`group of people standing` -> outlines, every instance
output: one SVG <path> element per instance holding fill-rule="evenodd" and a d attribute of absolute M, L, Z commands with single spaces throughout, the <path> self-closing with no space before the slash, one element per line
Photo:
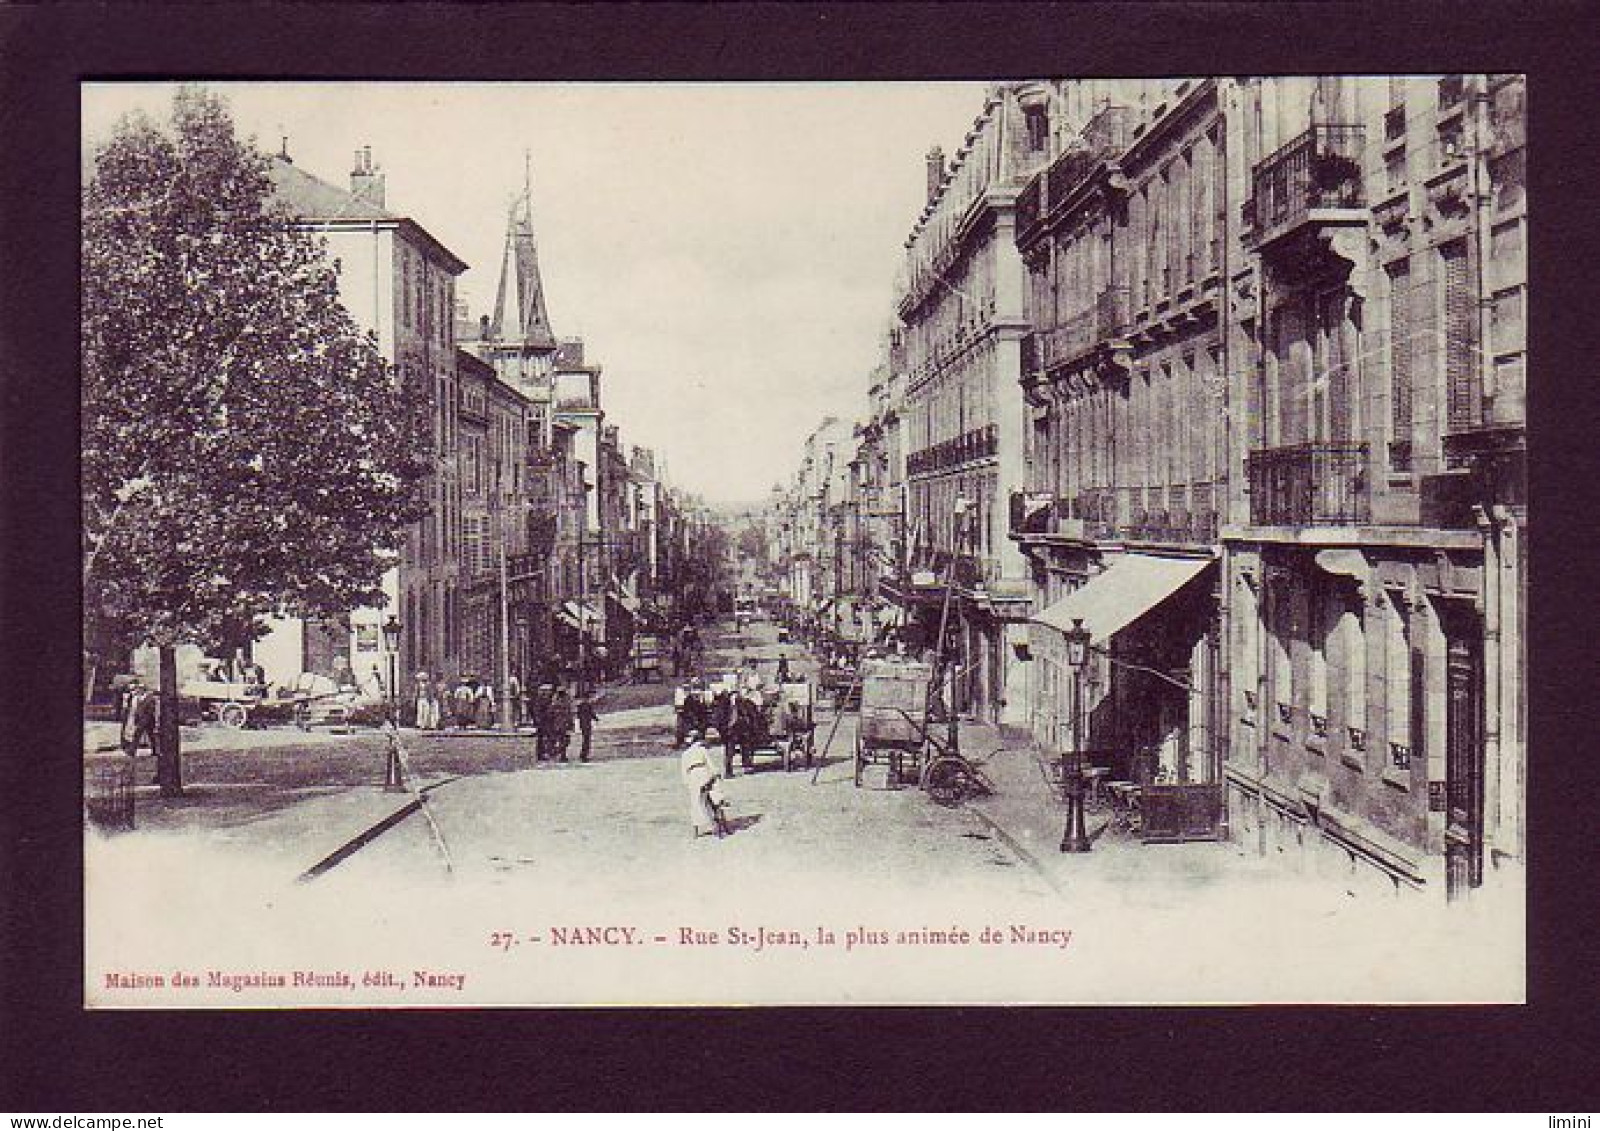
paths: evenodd
<path fill-rule="evenodd" d="M 513 728 L 529 724 L 535 729 L 537 760 L 567 762 L 575 723 L 581 737 L 579 761 L 589 762 L 592 746 L 592 730 L 598 716 L 592 696 L 584 694 L 575 699 L 559 680 L 526 690 L 515 672 L 510 674 L 507 689 L 507 703 Z M 447 724 L 457 729 L 491 729 L 497 722 L 497 706 L 493 685 L 474 676 L 464 677 L 451 686 L 445 680 L 435 680 L 428 672 L 417 672 L 414 682 L 414 719 L 419 730 L 443 730 Z"/>

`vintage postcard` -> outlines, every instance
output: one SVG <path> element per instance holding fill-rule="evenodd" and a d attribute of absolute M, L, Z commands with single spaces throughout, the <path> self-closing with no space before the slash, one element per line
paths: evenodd
<path fill-rule="evenodd" d="M 84 1002 L 92 1008 L 1523 1002 L 1525 996 L 1527 223 L 1524 79 L 1514 73 L 860 83 L 98 82 L 82 86 L 82 376 L 85 928 Z"/>

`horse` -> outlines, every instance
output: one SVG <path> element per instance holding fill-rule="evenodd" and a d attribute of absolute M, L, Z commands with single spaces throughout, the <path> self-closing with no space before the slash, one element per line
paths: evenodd
<path fill-rule="evenodd" d="M 724 777 L 732 777 L 734 754 L 739 754 L 742 769 L 750 769 L 752 751 L 770 741 L 769 729 L 764 713 L 758 704 L 736 692 L 722 691 L 713 702 L 712 722 L 724 744 Z"/>

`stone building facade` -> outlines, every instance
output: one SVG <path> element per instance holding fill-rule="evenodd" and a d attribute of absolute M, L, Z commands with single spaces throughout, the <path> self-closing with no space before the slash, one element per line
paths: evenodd
<path fill-rule="evenodd" d="M 1011 498 L 1011 539 L 1029 555 L 1036 596 L 1030 687 L 1035 736 L 1060 750 L 1079 721 L 1089 753 L 1136 780 L 1192 791 L 1178 834 L 1231 836 L 1262 851 L 1388 887 L 1467 893 L 1523 858 L 1525 783 L 1525 202 L 1522 80 L 1516 76 L 1450 75 L 1390 79 L 1329 77 L 1049 83 L 1051 163 L 1019 196 L 1016 234 L 1030 282 L 1020 378 L 1029 417 L 1026 482 Z M 1081 617 L 1097 638 L 1080 708 L 1060 661 L 1060 632 Z"/>
<path fill-rule="evenodd" d="M 1060 152 L 1020 197 L 1018 239 L 1028 270 L 1027 310 L 1033 330 L 1024 343 L 1022 384 L 1030 415 L 1027 490 L 1013 497 L 1013 537 L 1030 557 L 1038 611 L 1032 638 L 1032 730 L 1037 739 L 1058 750 L 1077 742 L 1117 777 L 1189 787 L 1209 832 L 1220 826 L 1221 749 L 1216 724 L 1222 669 L 1218 557 L 1219 492 L 1225 469 L 1222 387 L 1227 364 L 1223 292 L 1226 256 L 1226 129 L 1216 81 L 1086 82 L 1053 84 L 1049 106 L 1059 123 Z M 1077 704 L 1061 633 L 1082 618 L 1096 654 Z"/>
<path fill-rule="evenodd" d="M 1466 893 L 1523 856 L 1525 512 L 1523 485 L 1526 275 L 1522 80 L 1516 76 L 1448 75 L 1389 79 L 1276 79 L 1245 82 L 1238 89 L 1243 192 L 1239 332 L 1255 361 L 1232 372 L 1233 441 L 1241 466 L 1233 522 L 1225 532 L 1234 686 L 1227 767 L 1233 835 L 1324 868 L 1383 876 L 1397 885 Z"/>
<path fill-rule="evenodd" d="M 955 667 L 955 708 L 994 722 L 1021 723 L 1028 713 L 1023 678 L 1013 651 L 1023 642 L 1029 599 L 1026 561 L 1006 536 L 1006 499 L 1023 484 L 1024 412 L 1014 384 L 1024 332 L 1023 269 L 1015 238 L 1016 198 L 1029 177 L 1048 161 L 1051 145 L 1045 84 L 995 84 L 949 167 L 938 149 L 928 154 L 928 201 L 906 242 L 905 268 L 897 287 L 898 322 L 891 336 L 890 369 L 904 387 L 908 534 L 912 569 L 904 582 L 891 582 L 886 591 L 900 607 L 915 646 L 934 648 L 948 598 L 950 614 L 944 653 Z"/>
<path fill-rule="evenodd" d="M 456 473 L 458 430 L 454 328 L 455 280 L 468 266 L 412 219 L 385 207 L 385 178 L 368 148 L 356 152 L 348 190 L 323 182 L 279 155 L 269 168 L 276 196 L 296 223 L 322 236 L 337 270 L 340 299 L 358 325 L 373 333 L 398 382 L 417 391 L 428 405 L 436 462 L 425 489 L 431 512 L 408 531 L 399 567 L 384 578 L 385 607 L 352 610 L 347 623 L 325 624 L 293 620 L 275 621 L 253 650 L 272 681 L 290 683 L 305 670 L 336 676 L 346 672 L 361 686 L 388 685 L 394 674 L 441 670 L 453 661 L 456 641 L 448 631 L 447 603 L 456 586 L 461 495 Z M 389 616 L 403 617 L 399 654 L 390 653 L 382 629 Z"/>

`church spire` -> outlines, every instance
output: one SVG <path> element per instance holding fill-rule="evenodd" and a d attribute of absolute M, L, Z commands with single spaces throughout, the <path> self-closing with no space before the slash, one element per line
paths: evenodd
<path fill-rule="evenodd" d="M 499 341 L 509 337 L 519 341 L 526 347 L 540 349 L 556 349 L 556 343 L 550 324 L 539 268 L 531 212 L 531 154 L 525 150 L 525 182 L 521 196 L 512 203 L 509 214 L 506 240 L 490 329 L 490 337 Z M 511 319 L 507 317 L 514 277 L 516 305 Z"/>

